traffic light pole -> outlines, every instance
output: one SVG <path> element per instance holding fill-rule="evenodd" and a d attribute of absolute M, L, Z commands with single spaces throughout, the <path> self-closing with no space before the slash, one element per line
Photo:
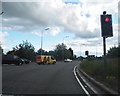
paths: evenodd
<path fill-rule="evenodd" d="M 105 36 L 109 34 L 106 34 L 106 28 L 102 28 L 105 26 L 102 26 L 106 24 L 105 21 L 107 19 L 103 18 L 106 16 L 106 11 L 104 11 L 102 16 L 101 17 L 101 23 L 102 29 L 103 43 L 103 53 L 104 57 L 103 55 L 104 62 L 103 60 L 104 64 L 103 65 L 104 76 L 105 78 L 107 73 L 105 72 L 107 72 L 106 69 L 107 62 L 106 61 L 106 40 L 107 36 Z M 107 29 L 107 31 L 108 31 L 108 30 Z"/>
<path fill-rule="evenodd" d="M 103 47 L 104 59 L 104 67 L 103 65 L 104 69 L 104 75 L 106 78 L 107 70 L 107 66 L 106 53 L 106 38 L 108 37 L 103 37 Z"/>
<path fill-rule="evenodd" d="M 103 37 L 103 48 L 104 58 L 106 55 L 106 37 Z"/>
<path fill-rule="evenodd" d="M 112 21 L 112 15 L 110 14 L 106 14 L 106 11 L 103 11 L 103 14 L 101 16 L 101 31 L 103 39 L 103 55 L 104 53 L 103 60 L 104 64 L 103 65 L 104 69 L 103 67 L 104 76 L 106 77 L 107 73 L 107 63 L 106 50 L 106 38 L 108 37 L 112 37 L 113 35 Z"/>

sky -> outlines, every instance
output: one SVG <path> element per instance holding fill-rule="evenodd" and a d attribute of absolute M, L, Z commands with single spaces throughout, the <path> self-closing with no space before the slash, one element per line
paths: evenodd
<path fill-rule="evenodd" d="M 107 12 L 107 14 L 112 14 L 113 28 L 113 37 L 106 38 L 107 48 L 106 50 L 109 50 L 111 47 L 118 46 L 118 35 L 119 37 L 118 30 L 118 20 L 120 16 L 118 16 L 118 11 L 120 8 L 118 8 L 118 0 L 2 0 L 0 3 L 0 12 L 4 12 L 0 17 L 0 43 L 5 53 L 11 50 L 17 45 L 27 40 L 29 42 L 35 47 L 35 51 L 37 51 L 40 47 L 41 49 L 41 36 L 43 32 L 43 49 L 47 51 L 54 50 L 56 46 L 57 45 L 63 43 L 68 46 L 66 47 L 68 48 L 72 48 L 74 52 L 75 55 L 80 56 L 85 56 L 85 51 L 87 51 L 88 50 L 90 55 L 94 55 L 101 56 L 103 55 L 103 39 L 101 36 L 101 30 L 100 15 L 103 14 L 103 10 Z M 47 31 L 46 28 L 50 28 Z"/>

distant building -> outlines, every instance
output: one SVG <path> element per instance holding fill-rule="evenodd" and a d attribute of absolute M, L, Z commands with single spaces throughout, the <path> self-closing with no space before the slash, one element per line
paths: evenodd
<path fill-rule="evenodd" d="M 95 55 L 88 55 L 87 59 L 91 59 L 89 60 L 94 59 L 95 59 Z"/>
<path fill-rule="evenodd" d="M 89 58 L 95 58 L 95 55 L 88 55 Z"/>

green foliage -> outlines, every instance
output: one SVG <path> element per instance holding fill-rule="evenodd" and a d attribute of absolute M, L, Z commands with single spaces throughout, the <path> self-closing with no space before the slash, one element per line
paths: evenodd
<path fill-rule="evenodd" d="M 35 57 L 35 53 L 34 48 L 32 44 L 26 40 L 27 41 L 23 41 L 23 43 L 22 43 L 17 46 L 13 48 L 14 49 L 6 53 L 9 54 L 16 55 L 20 57 L 21 58 L 25 58 L 33 61 Z"/>
<path fill-rule="evenodd" d="M 5 54 L 3 52 L 3 50 L 1 46 L 0 44 L 0 50 L 1 54 Z"/>
<path fill-rule="evenodd" d="M 107 63 L 104 65 L 103 59 L 98 60 L 100 59 L 88 60 L 83 61 L 80 65 L 80 68 L 84 70 L 86 73 L 94 78 L 110 87 L 113 87 L 115 89 L 117 88 L 118 82 L 117 83 L 118 79 L 118 58 L 114 58 L 114 60 L 112 57 L 111 59 L 107 59 Z M 110 85 L 112 86 L 109 86 Z"/>
<path fill-rule="evenodd" d="M 55 56 L 57 60 L 63 60 L 65 56 L 66 50 L 67 50 L 65 45 L 63 43 L 61 44 L 56 45 L 56 47 L 54 51 L 55 51 L 55 55 L 57 56 Z"/>
<path fill-rule="evenodd" d="M 39 55 L 41 54 L 41 50 L 42 51 L 42 55 L 50 55 L 54 56 L 57 60 L 63 60 L 67 58 L 68 58 L 72 59 L 76 57 L 74 55 L 73 57 L 73 52 L 72 48 L 67 49 L 67 46 L 66 45 L 62 43 L 63 44 L 59 44 L 55 46 L 57 47 L 52 51 L 50 51 L 48 52 L 42 49 L 39 49 L 37 52 L 38 56 Z"/>
<path fill-rule="evenodd" d="M 55 56 L 57 60 L 63 60 L 67 58 L 73 59 L 73 50 L 71 48 L 67 49 L 67 46 L 62 43 L 63 44 L 60 44 L 56 45 L 56 47 L 54 51 Z"/>
<path fill-rule="evenodd" d="M 111 49 L 108 51 L 107 57 L 113 57 L 111 58 L 120 57 L 120 53 L 119 55 L 120 51 L 120 43 L 118 47 L 109 48 Z"/>
<path fill-rule="evenodd" d="M 72 48 L 67 49 L 67 46 L 62 43 L 63 44 L 60 44 L 56 45 L 56 46 L 55 50 L 51 51 L 48 52 L 42 49 L 40 49 L 35 53 L 33 45 L 31 43 L 27 41 L 23 41 L 23 43 L 21 43 L 17 46 L 13 48 L 13 50 L 7 52 L 7 54 L 10 54 L 19 56 L 21 58 L 25 58 L 33 61 L 34 59 L 35 61 L 35 54 L 40 55 L 42 51 L 42 55 L 50 55 L 54 56 L 57 60 L 63 60 L 67 58 L 73 59 L 77 57 L 74 55 L 73 56 L 73 52 Z"/>
<path fill-rule="evenodd" d="M 44 55 L 48 55 L 50 54 L 46 51 L 40 48 L 36 53 L 38 55 L 42 55 L 40 54 Z"/>
<path fill-rule="evenodd" d="M 103 75 L 103 63 L 102 62 L 104 61 L 96 60 L 86 60 L 82 62 L 81 65 L 82 70 L 83 69 L 92 76 L 101 75 L 99 74 Z"/>
<path fill-rule="evenodd" d="M 67 49 L 69 50 L 70 54 L 70 59 L 73 59 L 74 58 L 73 54 L 74 56 L 72 48 Z"/>

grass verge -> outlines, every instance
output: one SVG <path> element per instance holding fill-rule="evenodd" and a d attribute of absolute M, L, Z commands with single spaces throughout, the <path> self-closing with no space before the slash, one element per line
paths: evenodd
<path fill-rule="evenodd" d="M 80 63 L 80 68 L 84 70 L 82 71 L 84 71 L 89 75 L 98 81 L 115 90 L 118 90 L 118 59 L 120 59 L 120 58 L 110 58 L 112 59 L 107 59 L 107 63 L 105 65 L 103 59 L 98 60 L 100 59 L 89 60 L 85 60 Z"/>

